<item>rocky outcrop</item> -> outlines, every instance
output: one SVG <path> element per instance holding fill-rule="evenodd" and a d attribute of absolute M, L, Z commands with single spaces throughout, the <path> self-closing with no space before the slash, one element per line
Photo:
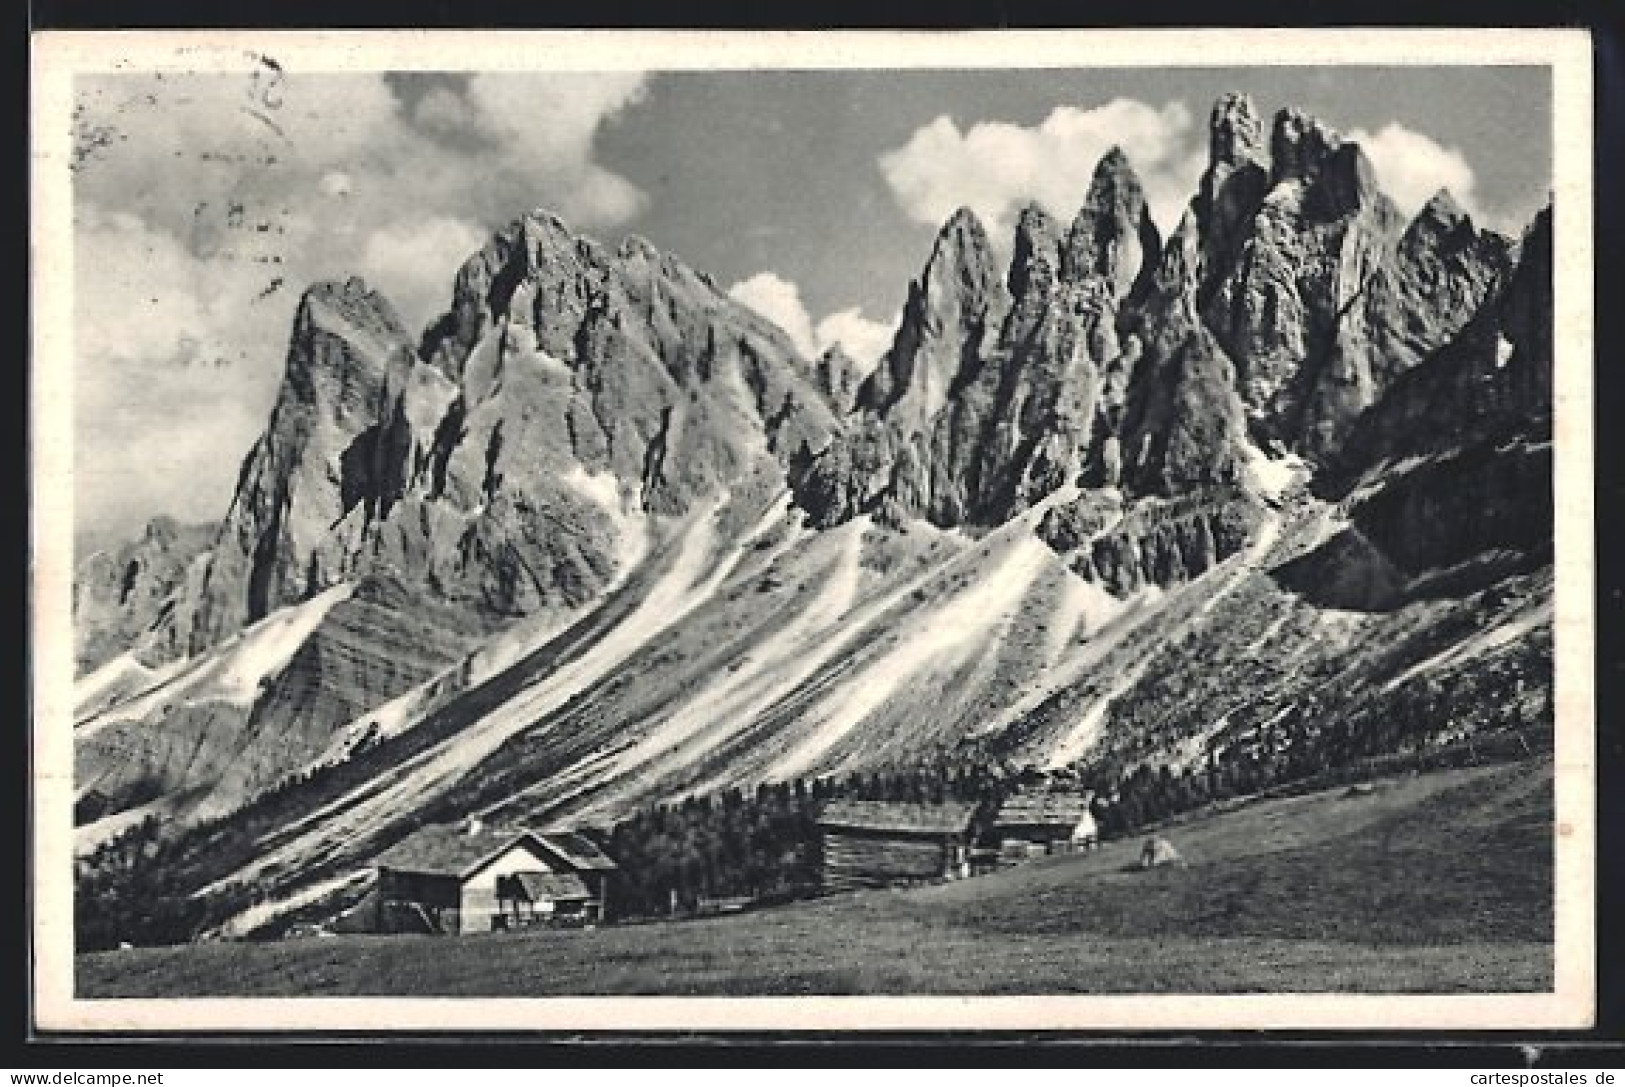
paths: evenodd
<path fill-rule="evenodd" d="M 289 345 L 286 378 L 266 430 L 245 461 L 235 497 L 201 576 L 167 617 L 153 643 L 158 657 L 196 653 L 266 614 L 344 580 L 386 569 L 485 620 L 572 610 L 593 599 L 634 561 L 661 519 L 681 516 L 766 461 L 828 444 L 835 417 L 782 331 L 727 298 L 709 279 L 633 237 L 613 252 L 571 233 L 557 218 L 537 212 L 503 230 L 459 270 L 449 312 L 414 342 L 384 300 L 359 280 L 316 286 L 303 298 Z"/>
<path fill-rule="evenodd" d="M 1551 207 L 1538 214 L 1520 245 L 1517 268 L 1507 277 L 1505 291 L 1479 305 L 1450 341 L 1395 381 L 1381 402 L 1364 415 L 1316 483 L 1318 492 L 1339 499 L 1399 461 L 1448 452 L 1485 442 L 1502 443 L 1518 439 L 1545 441 L 1551 437 L 1553 336 Z"/>
<path fill-rule="evenodd" d="M 147 523 L 139 537 L 117 548 L 93 553 L 76 564 L 73 588 L 73 620 L 76 639 L 76 667 L 83 674 L 128 649 L 145 656 L 144 642 L 153 626 L 164 619 L 186 587 L 187 580 L 205 554 L 217 531 L 216 525 L 186 525 L 164 516 Z"/>
<path fill-rule="evenodd" d="M 1305 442 L 1305 405 L 1339 340 L 1341 319 L 1396 244 L 1404 223 L 1396 208 L 1377 188 L 1371 166 L 1361 151 L 1300 111 L 1282 110 L 1272 128 L 1270 188 L 1241 232 L 1233 265 L 1217 273 L 1204 301 L 1203 320 L 1236 365 L 1241 396 L 1254 431 L 1297 447 Z"/>
<path fill-rule="evenodd" d="M 1104 510 L 1081 500 L 1049 513 L 1038 533 L 1057 552 L 1067 555 L 1075 573 L 1121 597 L 1149 585 L 1168 587 L 1195 579 L 1246 547 L 1263 520 L 1264 510 L 1256 498 L 1236 488 L 1217 488 L 1208 493 L 1187 495 L 1172 501 L 1151 499 L 1131 505 L 1120 517 L 1103 516 Z"/>
<path fill-rule="evenodd" d="M 921 516 L 940 526 L 997 524 L 1082 475 L 1101 411 L 1116 413 L 1125 391 L 1125 358 L 1118 330 L 1121 314 L 1149 291 L 1160 245 L 1139 180 L 1120 151 L 1112 150 L 1096 167 L 1083 206 L 1068 229 L 1036 205 L 1025 208 L 1018 221 L 1010 266 L 1002 279 L 996 275 L 986 233 L 970 211 L 958 212 L 941 230 L 923 274 L 912 287 L 896 343 L 858 395 L 859 412 L 846 433 L 820 455 L 810 455 L 792 479 L 798 501 L 815 525 L 832 525 L 868 512 L 890 520 Z"/>
<path fill-rule="evenodd" d="M 1549 551 L 1552 533 L 1552 325 L 1551 208 L 1539 214 L 1520 245 L 1520 258 L 1503 294 L 1482 304 L 1453 340 L 1396 380 L 1384 398 L 1361 418 L 1334 461 L 1315 481 L 1318 493 L 1342 502 L 1361 531 L 1410 577 L 1448 568 L 1490 551 L 1514 552 L 1542 561 Z"/>
<path fill-rule="evenodd" d="M 286 663 L 258 677 L 248 698 L 218 678 L 188 683 L 186 674 L 176 682 L 185 688 L 173 696 L 147 699 L 137 711 L 114 709 L 107 720 L 94 720 L 76 745 L 76 780 L 81 787 L 94 786 L 112 812 L 163 795 L 183 803 L 191 819 L 223 815 L 323 753 L 340 729 L 359 715 L 437 674 L 465 653 L 483 631 L 467 625 L 460 615 L 386 574 L 362 578 L 350 595 L 332 606 Z M 233 667 L 253 668 L 252 654 L 245 654 Z"/>
<path fill-rule="evenodd" d="M 1477 228 L 1446 191 L 1439 193 L 1416 215 L 1402 236 L 1394 253 L 1376 267 L 1359 297 L 1341 319 L 1336 339 L 1316 370 L 1306 373 L 1302 428 L 1303 448 L 1322 458 L 1334 454 L 1357 420 L 1398 378 L 1459 334 L 1472 314 L 1500 291 L 1510 267 L 1508 240 L 1494 233 Z"/>
<path fill-rule="evenodd" d="M 858 390 L 868 373 L 867 368 L 849 356 L 840 344 L 835 344 L 824 351 L 813 363 L 812 382 L 837 416 L 844 416 L 856 406 Z"/>
<path fill-rule="evenodd" d="M 1100 483 L 1121 484 L 1133 494 L 1169 496 L 1200 488 L 1237 486 L 1241 479 L 1242 448 L 1248 439 L 1235 369 L 1214 335 L 1204 326 L 1198 309 L 1203 258 L 1199 207 L 1192 206 L 1168 243 L 1142 312 L 1135 316 L 1135 337 L 1141 353 L 1126 393 L 1121 423 L 1115 434 L 1115 449 L 1102 449 Z"/>
<path fill-rule="evenodd" d="M 1358 418 L 1397 377 L 1453 338 L 1469 315 L 1498 289 L 1508 267 L 1508 241 L 1475 225 L 1445 192 L 1437 196 L 1407 225 L 1380 188 L 1364 152 L 1300 110 L 1282 110 L 1271 131 L 1268 186 L 1261 186 L 1257 127 L 1250 105 L 1232 96 L 1215 107 L 1212 162 L 1195 205 L 1203 236 L 1202 312 L 1205 322 L 1236 365 L 1242 396 L 1253 432 L 1321 460 L 1334 452 Z M 1253 212 L 1241 210 L 1256 196 Z"/>

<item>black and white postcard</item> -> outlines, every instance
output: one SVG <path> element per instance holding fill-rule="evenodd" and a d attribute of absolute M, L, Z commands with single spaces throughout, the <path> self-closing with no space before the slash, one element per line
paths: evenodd
<path fill-rule="evenodd" d="M 1585 1027 L 1594 1013 L 1589 40 L 1575 31 L 748 33 L 51 33 L 34 40 L 34 963 L 39 1026 L 72 1030 L 734 1030 Z"/>

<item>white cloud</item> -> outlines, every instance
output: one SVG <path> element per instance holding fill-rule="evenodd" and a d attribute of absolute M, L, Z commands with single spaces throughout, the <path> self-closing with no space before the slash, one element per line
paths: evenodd
<path fill-rule="evenodd" d="M 482 73 L 471 77 L 465 96 L 473 108 L 473 122 L 491 137 L 512 143 L 512 153 L 546 167 L 562 162 L 584 162 L 590 154 L 592 142 L 602 121 L 644 97 L 646 77 L 640 72 L 581 74 L 548 73 Z"/>
<path fill-rule="evenodd" d="M 858 363 L 873 363 L 890 347 L 896 323 L 869 321 L 857 307 L 830 314 L 815 323 L 802 300 L 798 285 L 772 272 L 763 271 L 730 287 L 729 296 L 777 325 L 785 331 L 798 351 L 810 360 L 838 343 Z"/>
<path fill-rule="evenodd" d="M 74 500 L 92 529 L 117 528 L 121 533 L 160 510 L 190 521 L 222 516 L 241 458 L 260 427 L 277 382 L 292 309 L 280 299 L 253 306 L 253 278 L 232 264 L 213 269 L 194 259 L 179 242 L 128 214 L 108 215 L 89 207 L 79 218 L 75 234 L 76 289 L 74 390 L 76 419 Z M 242 345 L 250 337 L 269 338 L 275 366 Z"/>
<path fill-rule="evenodd" d="M 801 299 L 799 286 L 771 272 L 764 271 L 734 285 L 727 290 L 730 297 L 778 325 L 788 336 L 799 352 L 810 358 L 819 352 L 810 316 Z"/>
<path fill-rule="evenodd" d="M 1137 100 L 1117 99 L 1093 109 L 1059 106 L 1035 128 L 1000 122 L 982 122 L 963 132 L 952 118 L 943 115 L 915 132 L 904 146 L 882 154 L 878 164 L 901 207 L 915 220 L 935 227 L 962 205 L 973 208 L 1001 243 L 1012 230 L 1019 207 L 1033 199 L 1067 223 L 1084 201 L 1094 167 L 1113 145 L 1121 147 L 1143 183 L 1154 218 L 1165 234 L 1173 228 L 1195 189 L 1206 161 L 1202 134 L 1194 129 L 1190 111 L 1177 101 L 1158 109 Z"/>
<path fill-rule="evenodd" d="M 1463 154 L 1457 149 L 1444 147 L 1426 135 L 1391 121 L 1375 133 L 1357 129 L 1348 133 L 1346 139 L 1358 143 L 1372 162 L 1381 187 L 1406 215 L 1414 215 L 1440 188 L 1447 188 L 1462 207 L 1476 214 L 1475 173 Z"/>
<path fill-rule="evenodd" d="M 319 191 L 325 196 L 331 198 L 344 198 L 350 196 L 353 189 L 353 182 L 349 175 L 341 171 L 331 171 L 322 176 L 318 184 Z"/>
<path fill-rule="evenodd" d="M 867 364 L 877 361 L 891 346 L 898 321 L 880 322 L 870 320 L 863 316 L 861 309 L 854 307 L 828 316 L 818 322 L 814 334 L 822 349 L 838 343 L 855 362 Z"/>
<path fill-rule="evenodd" d="M 486 232 L 474 224 L 450 217 L 434 217 L 422 222 L 394 224 L 374 232 L 366 239 L 357 265 L 362 275 L 394 304 L 400 313 L 416 316 L 441 312 L 449 306 L 454 276 L 464 261 L 487 241 Z M 421 327 L 422 320 L 408 320 L 408 328 Z"/>
<path fill-rule="evenodd" d="M 582 230 L 621 225 L 644 205 L 645 194 L 595 160 L 595 141 L 603 125 L 642 96 L 641 74 L 482 75 L 435 89 L 411 111 L 381 75 L 291 75 L 280 88 L 277 106 L 255 98 L 248 76 L 112 74 L 77 81 L 78 129 L 106 134 L 76 175 L 76 434 L 85 483 L 77 489 L 80 529 L 127 533 L 155 512 L 217 517 L 225 508 L 237 462 L 259 431 L 281 378 L 288 333 L 298 295 L 314 281 L 361 273 L 389 296 L 410 330 L 421 329 L 447 304 L 454 272 L 493 229 L 533 207 L 548 207 Z"/>

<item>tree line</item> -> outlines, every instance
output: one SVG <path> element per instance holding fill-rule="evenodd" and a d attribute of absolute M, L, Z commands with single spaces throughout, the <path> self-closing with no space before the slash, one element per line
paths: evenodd
<path fill-rule="evenodd" d="M 1049 784 L 1094 792 L 1093 810 L 1103 838 L 1119 837 L 1212 803 L 1299 784 L 1331 784 L 1395 758 L 1418 770 L 1549 750 L 1552 732 L 1549 647 L 1538 645 L 1518 650 L 1488 667 L 1445 677 L 1423 676 L 1376 700 L 1336 713 L 1310 699 L 1294 705 L 1268 722 L 1225 733 L 1207 757 L 1179 767 L 1131 752 L 1107 753 L 1060 771 Z M 606 830 L 589 831 L 621 868 L 611 908 L 622 919 L 699 912 L 710 899 L 733 899 L 764 903 L 814 895 L 819 889 L 818 810 L 829 800 L 846 798 L 931 803 L 953 800 L 974 802 L 973 834 L 988 846 L 993 815 L 1011 794 L 1046 780 L 1034 769 L 982 750 L 902 768 L 735 788 L 643 809 Z M 200 879 L 226 859 L 252 855 L 255 838 L 237 818 L 176 833 L 150 815 L 76 863 L 75 926 L 80 950 L 191 941 L 258 900 L 259 888 L 234 885 L 204 897 L 196 894 Z"/>

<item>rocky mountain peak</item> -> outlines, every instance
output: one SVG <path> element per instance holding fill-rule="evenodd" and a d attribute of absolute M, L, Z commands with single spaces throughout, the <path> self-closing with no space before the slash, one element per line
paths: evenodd
<path fill-rule="evenodd" d="M 1193 240 L 1200 255 L 1196 276 L 1202 281 L 1221 271 L 1235 259 L 1235 253 L 1271 183 L 1262 122 L 1250 97 L 1233 91 L 1217 100 L 1210 115 L 1209 163 L 1192 206 L 1198 221 L 1192 226 Z"/>
<path fill-rule="evenodd" d="M 661 264 L 665 256 L 652 242 L 636 234 L 628 234 L 622 240 L 616 251 L 617 258 L 623 262 L 643 261 L 653 264 Z"/>
<path fill-rule="evenodd" d="M 1438 223 L 1452 228 L 1465 221 L 1471 223 L 1471 218 L 1446 186 L 1434 194 L 1417 214 L 1416 219 Z"/>
<path fill-rule="evenodd" d="M 1289 106 L 1278 111 L 1274 119 L 1270 141 L 1272 174 L 1272 185 L 1291 179 L 1310 179 L 1319 174 L 1323 165 L 1342 144 L 1340 135 L 1304 110 Z"/>
<path fill-rule="evenodd" d="M 1143 272 L 1149 272 L 1161 247 L 1159 234 L 1151 218 L 1141 181 L 1121 149 L 1113 146 L 1096 165 L 1084 203 L 1072 225 L 1063 249 L 1061 277 L 1075 283 L 1093 275 L 1109 282 L 1114 300 L 1121 301 L 1134 290 Z"/>
<path fill-rule="evenodd" d="M 394 339 L 405 335 L 405 328 L 391 303 L 359 276 L 352 276 L 342 282 L 330 281 L 318 282 L 306 290 L 296 314 L 295 335 L 312 330 L 326 331 L 338 335 L 349 335 L 359 332 L 382 338 Z"/>
<path fill-rule="evenodd" d="M 992 245 L 986 227 L 974 211 L 968 207 L 961 207 L 950 217 L 939 231 L 923 276 L 923 282 L 941 288 L 958 287 L 967 293 L 988 290 L 998 279 Z"/>
<path fill-rule="evenodd" d="M 1506 270 L 1510 252 L 1510 241 L 1490 232 L 1481 230 L 1447 190 L 1441 189 L 1409 222 L 1399 244 L 1399 255 L 1410 260 L 1473 262 Z"/>
<path fill-rule="evenodd" d="M 1035 201 L 1023 207 L 1016 226 L 1012 260 L 1009 271 L 1008 284 L 1011 295 L 1017 300 L 1046 294 L 1053 286 L 1060 270 L 1062 227 L 1057 219 Z"/>
<path fill-rule="evenodd" d="M 297 310 L 286 359 L 286 378 L 272 426 L 281 430 L 283 439 L 291 439 L 294 431 L 306 432 L 312 424 L 301 419 L 311 411 L 341 427 L 349 427 L 348 419 L 371 416 L 415 362 L 410 338 L 390 302 L 357 276 L 344 281 L 319 282 L 305 291 Z"/>
<path fill-rule="evenodd" d="M 824 351 L 813 363 L 812 376 L 814 386 L 821 392 L 837 414 L 843 415 L 851 411 L 856 402 L 857 390 L 865 374 L 865 367 L 849 355 L 841 344 L 836 343 Z"/>
<path fill-rule="evenodd" d="M 1261 163 L 1267 158 L 1262 121 L 1251 98 L 1241 92 L 1228 92 L 1215 101 L 1209 117 L 1209 167 L 1214 170 L 1235 168 L 1247 163 Z"/>
<path fill-rule="evenodd" d="M 1009 301 L 985 226 L 971 208 L 961 207 L 940 228 L 925 268 L 911 287 L 894 345 L 859 390 L 858 405 L 881 414 L 901 410 L 907 418 L 898 421 L 906 429 L 917 429 L 942 406 L 963 362 L 963 344 L 979 339 L 996 327 Z"/>

